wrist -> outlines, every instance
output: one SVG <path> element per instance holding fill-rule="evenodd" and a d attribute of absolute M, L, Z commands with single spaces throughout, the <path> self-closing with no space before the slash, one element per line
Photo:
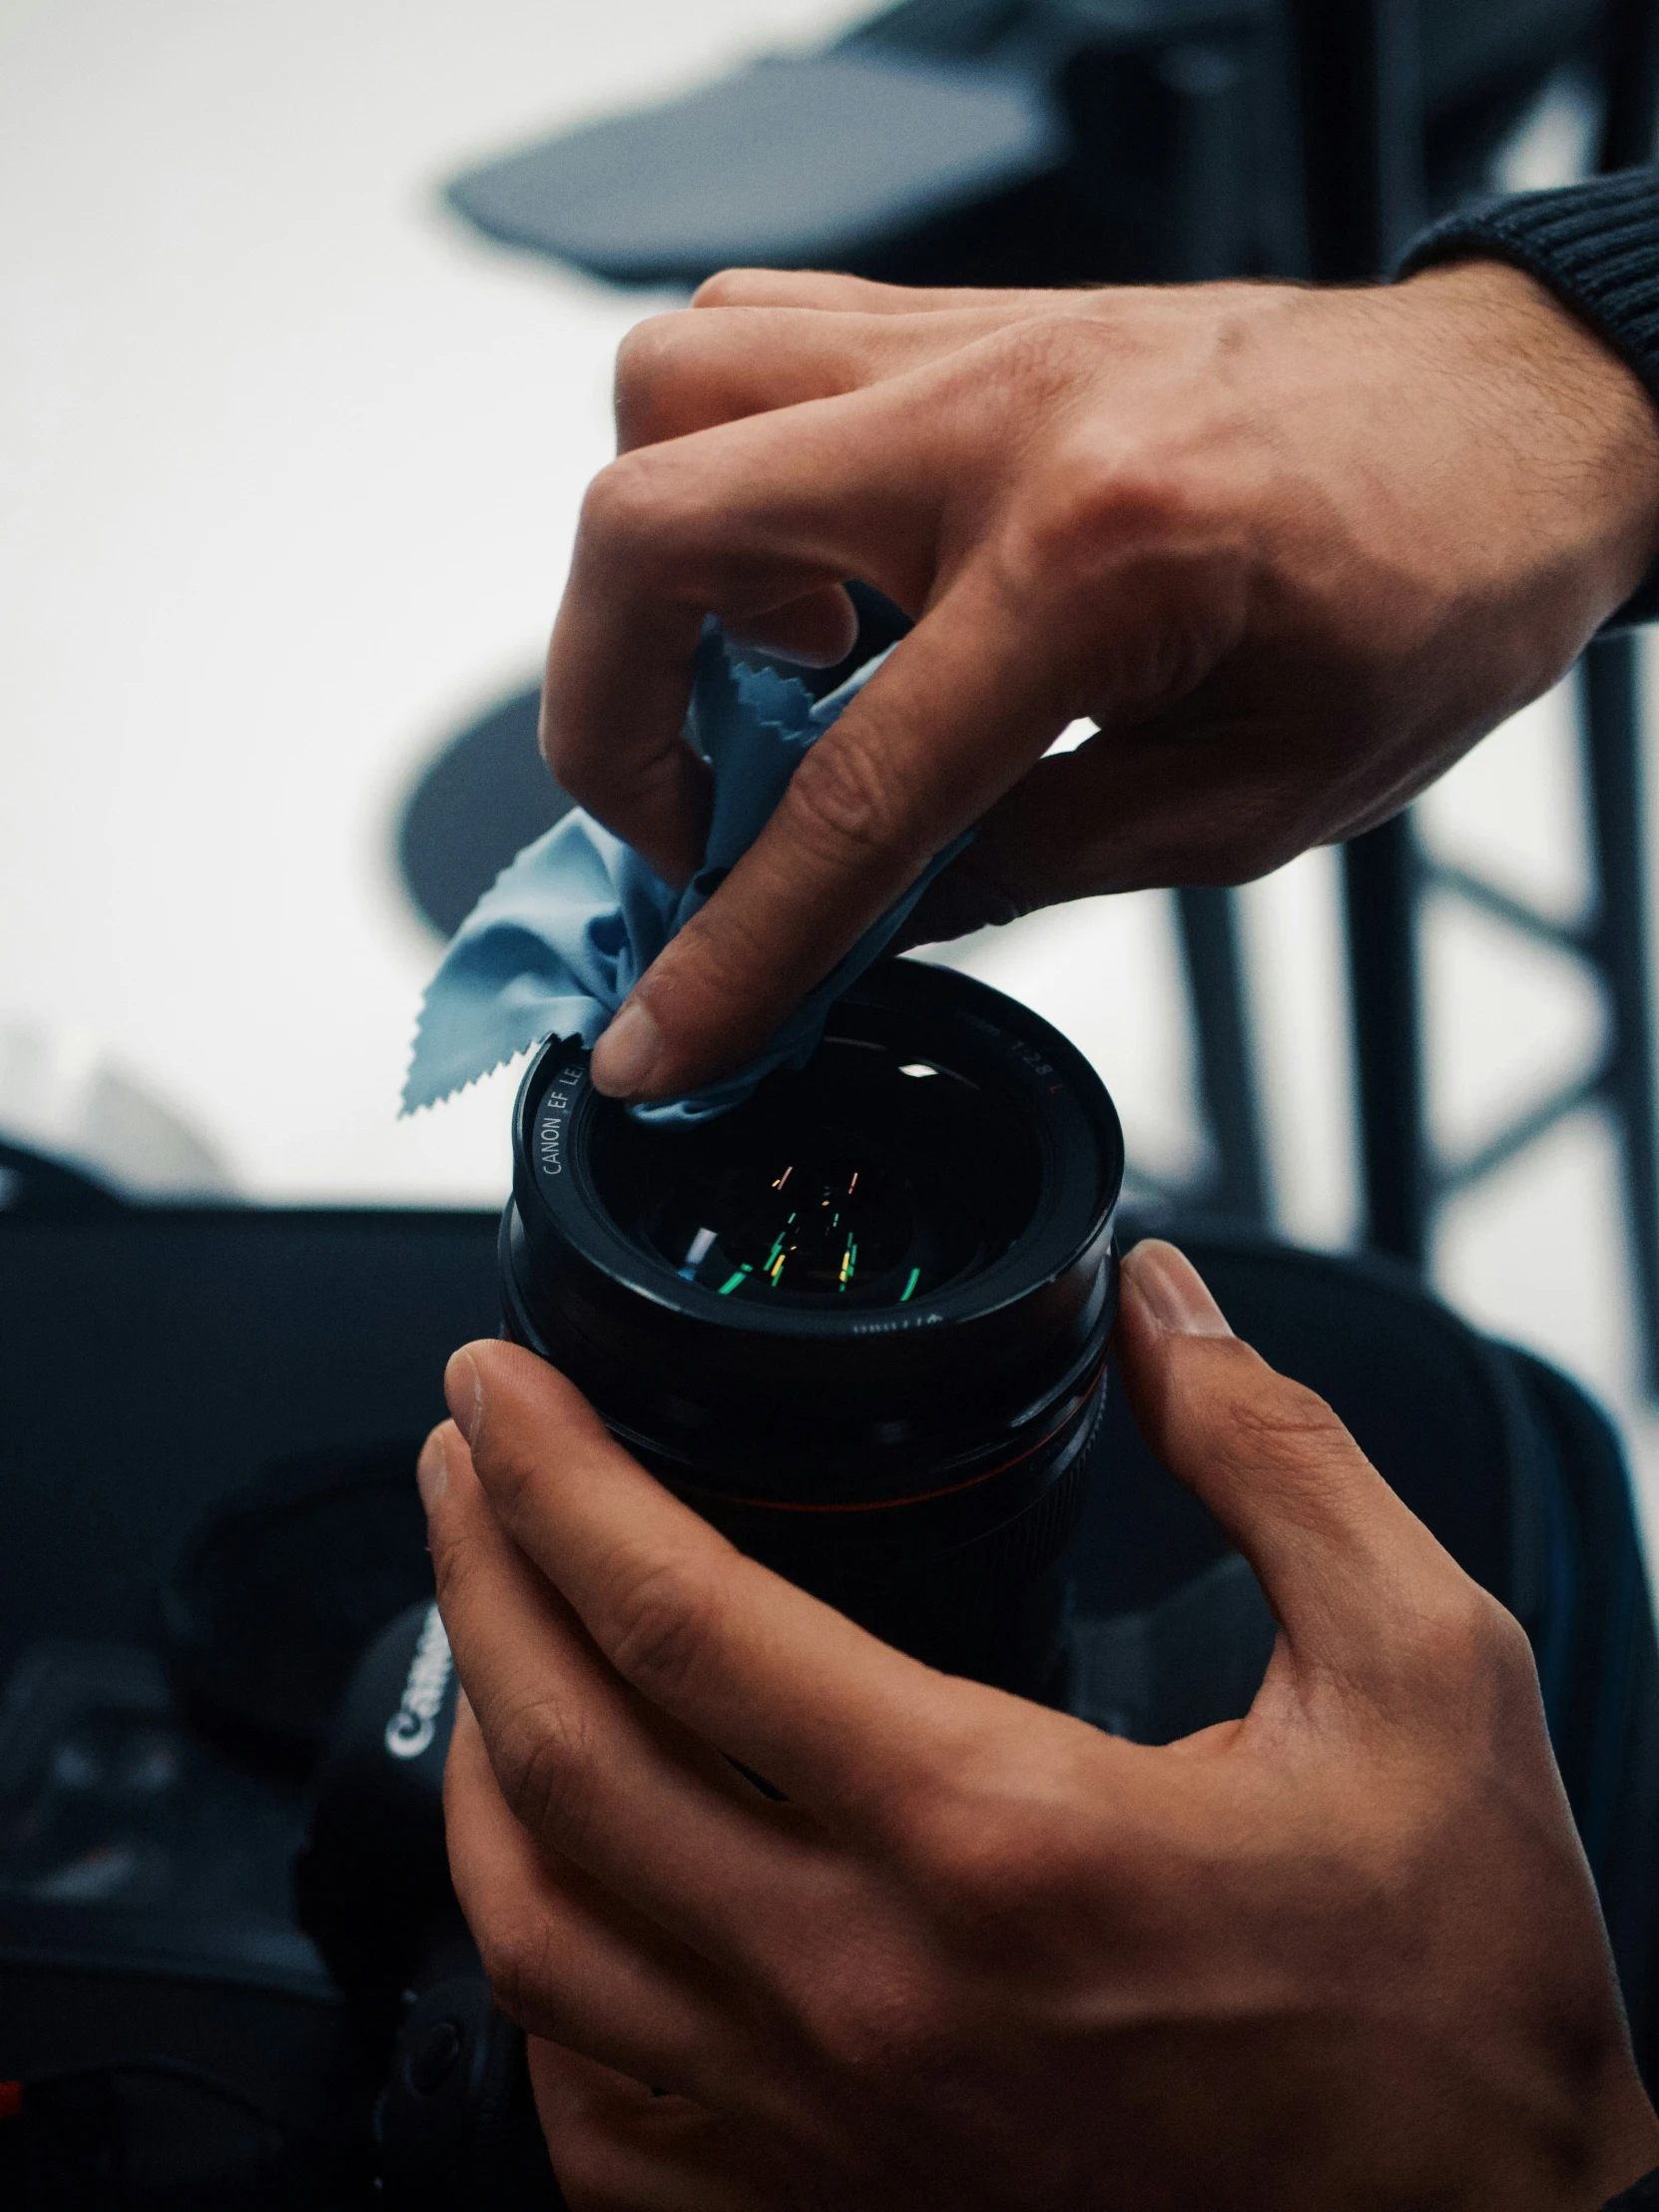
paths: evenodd
<path fill-rule="evenodd" d="M 1659 408 L 1634 368 L 1607 339 L 1539 278 L 1504 260 L 1472 258 L 1436 263 L 1403 280 L 1393 294 L 1455 350 L 1457 371 L 1478 395 L 1469 415 L 1473 435 L 1497 437 L 1546 494 L 1529 509 L 1533 521 L 1553 515 L 1600 623 L 1625 604 L 1659 560 Z"/>

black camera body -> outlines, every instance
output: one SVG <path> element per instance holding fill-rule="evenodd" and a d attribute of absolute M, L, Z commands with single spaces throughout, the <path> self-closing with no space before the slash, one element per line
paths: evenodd
<path fill-rule="evenodd" d="M 458 1689 L 437 1605 L 423 1602 L 404 1611 L 373 1640 L 354 1671 L 316 1778 L 308 1844 L 293 1864 L 298 1915 L 346 1996 L 367 2070 L 380 2084 L 373 2099 L 370 2154 L 376 2200 L 396 2212 L 557 2212 L 562 2202 L 533 2110 L 521 2033 L 497 2011 L 449 1880 L 442 1811 L 443 1776 Z"/>

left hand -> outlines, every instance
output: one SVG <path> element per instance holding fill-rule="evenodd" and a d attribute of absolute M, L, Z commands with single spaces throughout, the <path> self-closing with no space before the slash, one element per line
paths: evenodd
<path fill-rule="evenodd" d="M 593 1052 L 593 1081 L 616 1096 L 676 1097 L 749 1060 L 871 922 L 971 824 L 979 834 L 929 895 L 926 928 L 946 934 L 1059 900 L 1152 884 L 1239 883 L 1385 819 L 1560 674 L 1638 583 L 1659 549 L 1659 413 L 1620 355 L 1526 274 L 1489 260 L 1428 270 L 1398 285 L 1353 289 L 1241 283 L 1040 291 L 915 290 L 821 275 L 729 271 L 701 288 L 693 308 L 639 324 L 618 360 L 619 457 L 590 486 L 548 657 L 542 736 L 549 765 L 570 795 L 679 883 L 701 866 L 711 794 L 708 766 L 681 734 L 704 617 L 792 657 L 833 663 L 854 643 L 846 577 L 880 587 L 916 624 L 800 766 L 774 816 L 713 896 L 643 976 Z M 1067 723 L 1087 716 L 1100 735 L 1058 759 L 1044 757 Z"/>
<path fill-rule="evenodd" d="M 1207 2205 L 1291 2212 L 1445 2206 L 1585 2212 L 1659 2162 L 1659 2130 L 1635 2072 L 1594 1894 L 1552 1761 L 1526 1638 L 1389 1491 L 1328 1408 L 1237 1343 L 1190 1265 L 1155 1243 L 1125 1260 L 1119 1360 L 1142 1432 L 1247 1552 L 1283 1628 L 1252 1713 L 1166 1748 L 1143 1747 L 903 1657 L 741 1554 L 635 1465 L 569 1384 L 526 1353 L 490 1342 L 456 1355 L 446 1380 L 454 1423 L 433 1432 L 420 1467 L 441 1605 L 464 1687 L 445 1793 L 453 1878 L 501 2005 L 530 2031 L 532 2073 L 556 2171 L 576 2212 L 1074 2212 Z M 751 1785 L 733 1759 L 787 1793 L 778 1803 Z"/>

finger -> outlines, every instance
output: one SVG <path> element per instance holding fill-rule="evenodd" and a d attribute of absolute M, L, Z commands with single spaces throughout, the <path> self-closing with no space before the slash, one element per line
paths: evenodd
<path fill-rule="evenodd" d="M 1076 898 L 1146 887 L 1245 881 L 1293 854 L 1279 848 L 1303 810 L 1281 804 L 1282 783 L 1254 748 L 1230 752 L 1221 733 L 1211 742 L 1186 742 L 1158 731 L 1131 731 L 1098 736 L 1069 755 L 1039 761 L 986 812 L 963 862 L 987 892 L 1000 894 L 1009 913 L 1023 913 Z"/>
<path fill-rule="evenodd" d="M 619 346 L 614 383 L 619 452 L 664 441 L 749 415 L 854 391 L 874 382 L 907 372 L 1033 311 L 1030 307 L 921 313 L 815 313 L 788 304 L 696 313 L 682 310 L 647 318 L 633 327 Z"/>
<path fill-rule="evenodd" d="M 749 646 L 807 667 L 830 668 L 848 656 L 856 645 L 859 627 L 857 614 L 846 591 L 839 586 L 810 594 L 751 620 L 746 629 L 727 631 L 728 640 L 736 649 Z"/>
<path fill-rule="evenodd" d="M 750 2054 L 712 1972 L 703 1961 L 569 1864 L 539 1848 L 508 1807 L 495 1778 L 477 1722 L 464 1698 L 458 1706 L 445 1775 L 445 1822 L 452 1881 L 500 2008 L 530 2032 L 555 2038 L 637 2078 L 686 2090 L 733 2077 L 731 2068 Z"/>
<path fill-rule="evenodd" d="M 712 611 L 742 634 L 759 618 L 859 575 L 905 607 L 920 607 L 931 585 L 937 538 L 936 509 L 948 472 L 947 457 L 910 441 L 906 468 L 895 471 L 888 448 L 895 433 L 891 396 L 911 389 L 902 379 L 866 392 L 762 414 L 625 455 L 596 478 L 585 499 L 568 582 L 550 640 L 542 709 L 541 748 L 561 786 L 671 880 L 686 881 L 701 863 L 709 804 L 708 768 L 682 735 L 704 618 Z"/>
<path fill-rule="evenodd" d="M 754 2175 L 755 2153 L 730 2121 L 683 2097 L 658 2095 L 638 2081 L 549 2041 L 532 2037 L 526 2051 L 535 2104 L 563 2197 L 573 2212 L 775 2212 L 783 2200 Z"/>
<path fill-rule="evenodd" d="M 1241 883 L 1270 871 L 1333 833 L 1348 794 L 1336 788 L 1319 757 L 1330 753 L 1323 731 L 1313 731 L 1296 710 L 1268 720 L 1234 714 L 1231 703 L 1198 695 L 1165 705 L 1145 722 L 1104 732 L 1069 753 L 1038 761 L 981 821 L 971 856 L 975 871 L 1001 889 L 1020 912 L 1074 897 L 1153 886 Z M 1224 687 L 1220 673 L 1205 695 Z"/>
<path fill-rule="evenodd" d="M 471 1460 L 496 1515 L 516 1545 L 562 1592 L 611 1666 L 659 1709 L 758 1773 L 830 1828 L 885 1831 L 887 1813 L 960 1726 L 964 1700 L 1004 1699 L 937 1674 L 885 1646 L 831 1609 L 743 1555 L 632 1460 L 568 1381 L 520 1348 L 487 1341 L 466 1347 L 448 1364 L 445 1394 L 471 1438 Z M 797 1863 L 795 1897 L 804 1901 L 809 1870 Z"/>
<path fill-rule="evenodd" d="M 1142 725 L 1105 732 L 1067 754 L 1040 760 L 980 819 L 972 847 L 936 881 L 896 940 L 894 949 L 944 939 L 1067 900 L 1155 886 L 1245 883 L 1271 871 L 1312 845 L 1354 833 L 1357 797 L 1309 764 L 1328 748 L 1298 714 L 1285 715 L 1271 725 L 1186 700 Z"/>
<path fill-rule="evenodd" d="M 1126 1393 L 1144 1436 L 1165 1465 L 1205 1502 L 1251 1563 L 1299 1664 L 1359 1681 L 1374 1676 L 1427 1608 L 1460 1602 L 1470 1585 L 1442 1548 L 1376 1471 L 1331 1408 L 1312 1391 L 1279 1375 L 1234 1336 L 1196 1271 L 1173 1246 L 1148 1240 L 1124 1259 L 1117 1348 Z"/>
<path fill-rule="evenodd" d="M 918 946 L 950 941 L 989 927 L 1004 925 L 1027 910 L 985 871 L 975 846 L 942 872 L 929 887 L 890 943 L 889 952 L 894 955 Z M 1039 897 L 1032 904 L 1047 903 Z"/>
<path fill-rule="evenodd" d="M 569 711 L 573 689 L 560 650 L 560 627 L 566 620 L 569 592 L 555 624 L 538 717 L 538 748 L 557 781 L 594 816 L 637 848 L 666 882 L 683 889 L 702 864 L 713 807 L 713 778 L 708 764 L 683 735 L 702 626 L 702 612 L 688 607 L 667 610 L 652 640 L 654 651 L 620 673 L 615 683 L 615 728 L 624 738 L 606 750 L 598 742 L 598 721 L 573 739 Z"/>
<path fill-rule="evenodd" d="M 833 273 L 737 268 L 718 273 L 699 285 L 690 304 L 697 310 L 729 307 L 788 306 L 834 312 L 905 314 L 956 309 L 1024 311 L 1033 302 L 1058 302 L 1077 296 L 1071 293 L 1015 287 L 930 287 L 899 285 Z"/>
<path fill-rule="evenodd" d="M 1070 718 L 1052 668 L 1027 666 L 986 591 L 965 585 L 947 595 L 898 646 L 832 729 L 806 755 L 768 826 L 708 903 L 666 947 L 594 1050 L 591 1073 L 601 1091 L 646 1099 L 678 1096 L 754 1056 L 807 994 L 962 830 L 975 821 L 1041 755 Z"/>
<path fill-rule="evenodd" d="M 732 1959 L 746 1896 L 753 1906 L 785 1882 L 789 1853 L 778 1812 L 716 1753 L 642 1704 L 605 1664 L 565 1604 L 504 1531 L 479 1486 L 465 1441 L 449 1423 L 430 1438 L 420 1466 L 439 1603 L 455 1660 L 507 1804 L 535 1841 L 601 1879 L 611 1892 L 711 1954 Z"/>

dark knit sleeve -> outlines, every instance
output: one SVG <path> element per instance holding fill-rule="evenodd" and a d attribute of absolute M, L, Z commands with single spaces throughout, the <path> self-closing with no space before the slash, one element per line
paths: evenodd
<path fill-rule="evenodd" d="M 1607 2203 L 1602 2212 L 1652 2212 L 1652 2208 L 1659 2207 L 1659 2169 Z"/>
<path fill-rule="evenodd" d="M 1621 172 L 1562 189 L 1480 201 L 1436 223 L 1410 244 L 1395 275 L 1403 278 L 1435 263 L 1474 256 L 1504 260 L 1526 271 L 1550 288 L 1627 361 L 1659 406 L 1659 164 Z M 1609 627 L 1659 619 L 1659 571 L 1656 567 Z"/>

